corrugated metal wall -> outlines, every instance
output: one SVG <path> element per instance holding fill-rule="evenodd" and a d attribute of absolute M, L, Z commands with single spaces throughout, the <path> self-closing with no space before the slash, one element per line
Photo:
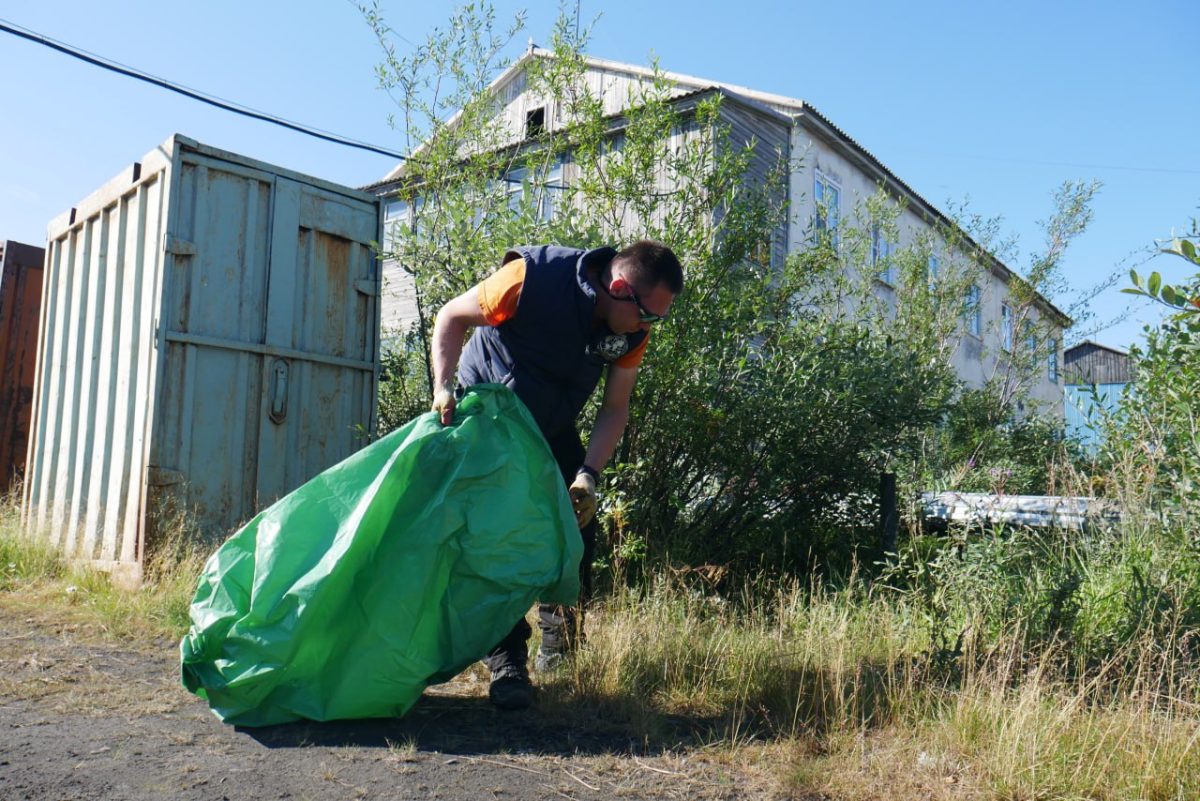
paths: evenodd
<path fill-rule="evenodd" d="M 165 514 L 186 510 L 202 535 L 216 540 L 274 500 L 365 444 L 360 433 L 373 427 L 378 355 L 378 270 L 370 244 L 379 238 L 379 204 L 373 197 L 175 137 L 52 225 L 42 345 L 35 452 L 26 497 L 27 519 L 70 553 L 135 573 Z"/>
<path fill-rule="evenodd" d="M 107 563 L 136 564 L 148 422 L 154 373 L 154 321 L 162 258 L 161 234 L 165 219 L 165 184 L 169 162 L 160 156 L 119 176 L 50 226 L 31 452 L 25 502 L 27 521 L 67 553 Z"/>
<path fill-rule="evenodd" d="M 0 494 L 6 493 L 24 475 L 31 418 L 45 249 L 12 241 L 0 244 Z"/>

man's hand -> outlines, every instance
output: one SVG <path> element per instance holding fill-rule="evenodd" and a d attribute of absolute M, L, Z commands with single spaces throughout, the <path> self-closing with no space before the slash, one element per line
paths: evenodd
<path fill-rule="evenodd" d="M 593 476 L 585 472 L 580 472 L 575 478 L 568 490 L 573 506 L 579 528 L 582 529 L 588 525 L 594 517 L 597 509 L 596 480 Z"/>
<path fill-rule="evenodd" d="M 447 426 L 451 424 L 456 406 L 456 401 L 453 384 L 447 383 L 437 389 L 434 395 L 432 405 L 432 411 L 438 412 L 442 425 Z"/>

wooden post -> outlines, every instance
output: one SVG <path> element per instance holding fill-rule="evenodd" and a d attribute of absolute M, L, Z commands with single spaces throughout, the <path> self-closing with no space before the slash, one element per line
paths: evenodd
<path fill-rule="evenodd" d="M 882 543 L 884 554 L 893 555 L 897 553 L 898 514 L 896 486 L 896 475 L 892 473 L 882 473 L 880 483 L 880 518 Z"/>

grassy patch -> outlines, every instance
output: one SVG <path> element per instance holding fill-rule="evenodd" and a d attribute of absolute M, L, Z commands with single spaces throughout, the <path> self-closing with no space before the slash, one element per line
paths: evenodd
<path fill-rule="evenodd" d="M 56 548 L 21 532 L 19 509 L 10 499 L 0 506 L 0 603 L 24 608 L 31 613 L 52 615 L 59 620 L 89 624 L 116 637 L 128 638 L 181 637 L 188 627 L 188 611 L 203 561 L 203 554 L 190 544 L 182 525 L 173 527 L 146 562 L 142 587 L 132 590 L 115 585 L 108 574 L 84 564 L 67 560 Z"/>
<path fill-rule="evenodd" d="M 627 728 L 648 744 L 672 749 L 678 742 L 698 743 L 734 763 L 768 771 L 786 797 L 854 800 L 919 798 L 1000 801 L 1078 799 L 1179 801 L 1200 797 L 1200 699 L 1194 666 L 1147 640 L 1131 644 L 1094 671 L 1072 675 L 1054 646 L 1030 653 L 1027 634 L 1015 627 L 982 649 L 947 654 L 931 649 L 930 624 L 902 596 L 859 589 L 836 592 L 797 586 L 779 589 L 762 601 L 749 592 L 731 602 L 662 580 L 648 589 L 618 593 L 589 616 L 588 643 L 572 663 L 540 681 L 547 691 L 542 714 Z"/>
<path fill-rule="evenodd" d="M 777 796 L 845 801 L 917 798 L 982 801 L 1181 801 L 1200 797 L 1200 689 L 1189 600 L 1191 567 L 1157 557 L 1137 561 L 1132 590 L 1102 592 L 1106 605 L 1132 620 L 1151 621 L 1113 643 L 1102 663 L 1073 658 L 1082 642 L 1092 654 L 1095 637 L 1071 638 L 1063 627 L 1054 639 L 1029 636 L 1036 616 L 1015 616 L 1007 626 L 982 597 L 972 618 L 966 603 L 955 608 L 965 635 L 947 648 L 946 625 L 918 595 L 852 579 L 842 591 L 815 585 L 754 583 L 727 595 L 668 573 L 638 589 L 621 589 L 588 611 L 587 642 L 575 660 L 538 680 L 543 690 L 537 715 L 549 725 L 602 727 L 658 753 L 685 753 L 719 772 L 765 779 Z M 54 551 L 22 536 L 11 504 L 0 515 L 0 603 L 24 617 L 54 622 L 62 629 L 99 629 L 130 644 L 183 634 L 201 560 L 181 525 L 146 564 L 143 589 L 131 591 L 114 586 L 106 574 L 66 563 Z M 20 697 L 54 696 L 66 704 L 87 706 L 83 687 L 70 684 L 89 662 L 53 664 L 31 646 L 30 655 L 15 662 L 9 688 L 0 680 L 0 693 Z M 1101 585 L 1100 556 L 1117 566 L 1132 563 L 1129 537 L 1090 549 L 1083 589 Z M 399 764 L 411 758 L 415 742 L 390 743 L 389 757 Z M 176 703 L 165 689 L 152 703 Z M 479 679 L 471 692 L 483 693 L 487 681 Z"/>

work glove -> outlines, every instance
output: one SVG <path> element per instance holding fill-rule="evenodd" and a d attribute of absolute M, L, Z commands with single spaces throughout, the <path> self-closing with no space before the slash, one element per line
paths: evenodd
<path fill-rule="evenodd" d="M 434 392 L 432 404 L 432 410 L 439 414 L 442 425 L 446 426 L 451 424 L 456 406 L 456 400 L 453 383 L 446 383 Z"/>
<path fill-rule="evenodd" d="M 568 489 L 579 528 L 582 529 L 588 525 L 595 516 L 597 508 L 596 481 L 594 477 L 586 472 L 579 472 Z"/>

